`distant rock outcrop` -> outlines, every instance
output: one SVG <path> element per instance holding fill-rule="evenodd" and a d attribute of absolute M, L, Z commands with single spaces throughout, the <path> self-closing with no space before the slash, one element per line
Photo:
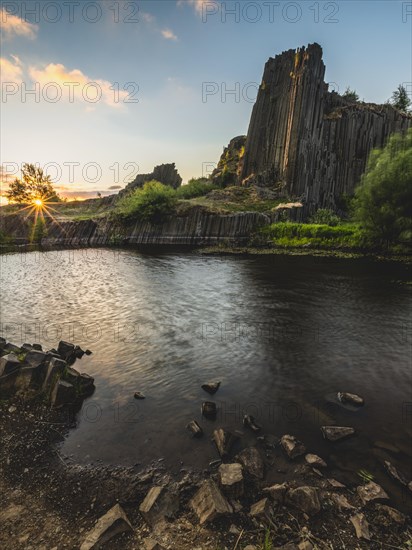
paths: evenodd
<path fill-rule="evenodd" d="M 303 202 L 307 214 L 323 206 L 337 210 L 344 195 L 351 195 L 365 169 L 368 155 L 372 148 L 382 147 L 392 132 L 404 132 L 412 123 L 412 116 L 402 113 L 391 106 L 349 102 L 336 93 L 328 91 L 328 85 L 324 82 L 325 66 L 322 60 L 322 48 L 316 43 L 295 50 L 291 49 L 269 60 L 266 64 L 262 81 L 252 114 L 246 142 L 241 176 L 242 184 L 273 189 L 289 197 Z"/>
<path fill-rule="evenodd" d="M 211 173 L 211 179 L 213 182 L 221 187 L 225 187 L 231 185 L 237 185 L 240 181 L 240 176 L 242 172 L 243 160 L 245 150 L 246 136 L 237 136 L 231 140 L 227 147 L 225 147 L 222 155 L 221 156 L 216 169 Z"/>
<path fill-rule="evenodd" d="M 154 168 L 152 173 L 146 174 L 138 174 L 134 180 L 127 185 L 125 189 L 120 192 L 119 196 L 125 193 L 127 193 L 137 188 L 143 187 L 146 182 L 153 180 L 159 181 L 161 183 L 176 189 L 182 184 L 182 179 L 178 172 L 174 162 L 169 164 L 165 164 L 159 165 Z"/>

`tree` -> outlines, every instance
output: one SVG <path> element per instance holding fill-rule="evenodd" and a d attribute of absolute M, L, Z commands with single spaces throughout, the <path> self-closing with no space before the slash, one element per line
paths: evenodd
<path fill-rule="evenodd" d="M 406 88 L 400 84 L 397 89 L 393 92 L 391 102 L 392 106 L 403 112 L 407 113 L 411 104 L 411 100 L 408 96 Z"/>
<path fill-rule="evenodd" d="M 412 230 L 412 127 L 404 134 L 394 134 L 390 137 L 386 146 L 382 149 L 376 149 L 371 152 L 366 171 L 362 177 L 361 182 L 355 191 L 354 207 L 355 211 L 355 217 L 374 240 L 388 243 L 398 241 L 408 237 Z"/>
<path fill-rule="evenodd" d="M 43 169 L 39 168 L 32 164 L 24 164 L 22 170 L 22 178 L 16 178 L 9 186 L 6 196 L 9 202 L 18 203 L 33 203 L 37 198 L 45 202 L 58 202 L 61 200 L 54 188 L 49 175 L 45 175 Z"/>
<path fill-rule="evenodd" d="M 359 96 L 355 90 L 351 90 L 348 86 L 342 96 L 344 98 L 348 101 L 351 102 L 358 102 L 359 100 Z"/>

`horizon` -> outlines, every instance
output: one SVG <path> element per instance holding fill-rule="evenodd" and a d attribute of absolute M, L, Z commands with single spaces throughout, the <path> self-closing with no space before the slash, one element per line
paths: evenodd
<path fill-rule="evenodd" d="M 266 61 L 284 51 L 317 42 L 322 46 L 326 72 L 325 79 L 330 88 L 342 93 L 348 87 L 357 91 L 362 101 L 381 104 L 390 99 L 392 92 L 402 83 L 412 94 L 412 77 L 407 56 L 400 53 L 411 50 L 412 2 L 376 2 L 371 10 L 369 2 L 248 2 L 247 6 L 236 1 L 223 3 L 209 0 L 118 2 L 108 4 L 100 0 L 88 3 L 88 10 L 56 2 L 7 2 L 8 14 L 2 7 L 1 65 L 2 97 L 1 196 L 7 188 L 7 182 L 20 176 L 20 166 L 27 162 L 46 167 L 61 197 L 81 199 L 116 193 L 138 174 L 151 172 L 155 165 L 174 162 L 185 183 L 191 178 L 208 175 L 216 165 L 224 148 L 234 136 L 246 134 L 253 105 Z"/>

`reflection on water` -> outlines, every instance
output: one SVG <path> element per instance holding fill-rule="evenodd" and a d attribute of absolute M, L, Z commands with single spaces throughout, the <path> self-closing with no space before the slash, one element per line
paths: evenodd
<path fill-rule="evenodd" d="M 171 466 L 203 466 L 216 456 L 208 436 L 194 443 L 185 429 L 186 422 L 197 418 L 209 436 L 216 423 L 200 419 L 200 403 L 208 396 L 199 388 L 203 382 L 216 379 L 223 382 L 215 398 L 220 408 L 217 423 L 239 429 L 244 411 L 254 415 L 266 432 L 281 435 L 288 431 L 302 438 L 309 448 L 348 472 L 365 467 L 379 477 L 383 474 L 380 460 L 388 451 L 374 444 L 397 447 L 390 457 L 411 477 L 412 402 L 409 335 L 411 296 L 405 266 L 368 260 L 339 260 L 305 257 L 213 257 L 180 253 L 149 255 L 130 250 L 99 249 L 4 255 L 1 259 L 2 304 L 1 319 L 7 338 L 14 342 L 37 341 L 53 347 L 61 337 L 92 349 L 94 353 L 75 365 L 96 378 L 96 393 L 84 403 L 78 429 L 71 432 L 62 450 L 80 461 L 138 463 L 164 456 Z M 318 426 L 329 421 L 355 426 L 359 436 L 335 447 L 323 441 Z M 338 390 L 358 393 L 365 398 L 367 406 L 355 412 L 339 405 L 335 397 Z M 145 401 L 135 401 L 132 394 L 141 390 L 147 397 Z"/>

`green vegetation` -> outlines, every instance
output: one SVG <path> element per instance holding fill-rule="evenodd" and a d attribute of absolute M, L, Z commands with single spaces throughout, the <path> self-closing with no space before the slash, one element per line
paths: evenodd
<path fill-rule="evenodd" d="M 16 178 L 11 184 L 5 194 L 9 201 L 15 203 L 32 203 L 36 200 L 58 202 L 61 200 L 54 188 L 49 175 L 45 175 L 42 169 L 32 164 L 24 164 L 22 170 L 22 179 Z"/>
<path fill-rule="evenodd" d="M 408 95 L 405 87 L 401 83 L 392 95 L 391 102 L 392 106 L 405 113 L 408 113 L 411 104 L 411 100 Z"/>
<path fill-rule="evenodd" d="M 340 223 L 340 219 L 332 210 L 328 209 L 318 209 L 316 213 L 311 217 L 309 221 L 313 224 L 319 224 L 332 226 L 336 226 Z"/>
<path fill-rule="evenodd" d="M 342 95 L 342 97 L 346 99 L 347 101 L 356 103 L 357 102 L 359 101 L 359 96 L 355 90 L 350 89 L 350 87 L 347 87 L 345 91 Z"/>
<path fill-rule="evenodd" d="M 176 195 L 176 191 L 170 187 L 162 184 L 155 179 L 144 184 L 143 188 L 136 189 L 131 193 L 120 199 L 116 206 L 115 217 L 124 220 L 143 219 L 155 223 L 160 223 L 166 219 L 175 209 L 177 201 Z"/>
<path fill-rule="evenodd" d="M 373 150 L 370 155 L 366 171 L 359 186 L 355 191 L 354 208 L 355 219 L 359 222 L 369 237 L 379 244 L 388 246 L 392 243 L 410 241 L 412 234 L 412 130 L 411 127 L 405 135 L 397 134 L 392 135 L 385 148 Z"/>
<path fill-rule="evenodd" d="M 176 190 L 176 194 L 179 199 L 189 199 L 205 195 L 214 190 L 218 188 L 217 186 L 212 183 L 206 178 L 192 178 L 187 184 L 180 187 Z"/>
<path fill-rule="evenodd" d="M 361 249 L 369 245 L 365 234 L 356 224 L 344 224 L 333 227 L 325 224 L 307 224 L 287 222 L 278 222 L 264 227 L 260 231 L 258 237 L 265 239 L 277 246 L 282 247 L 306 247 L 331 248 L 353 248 Z"/>

